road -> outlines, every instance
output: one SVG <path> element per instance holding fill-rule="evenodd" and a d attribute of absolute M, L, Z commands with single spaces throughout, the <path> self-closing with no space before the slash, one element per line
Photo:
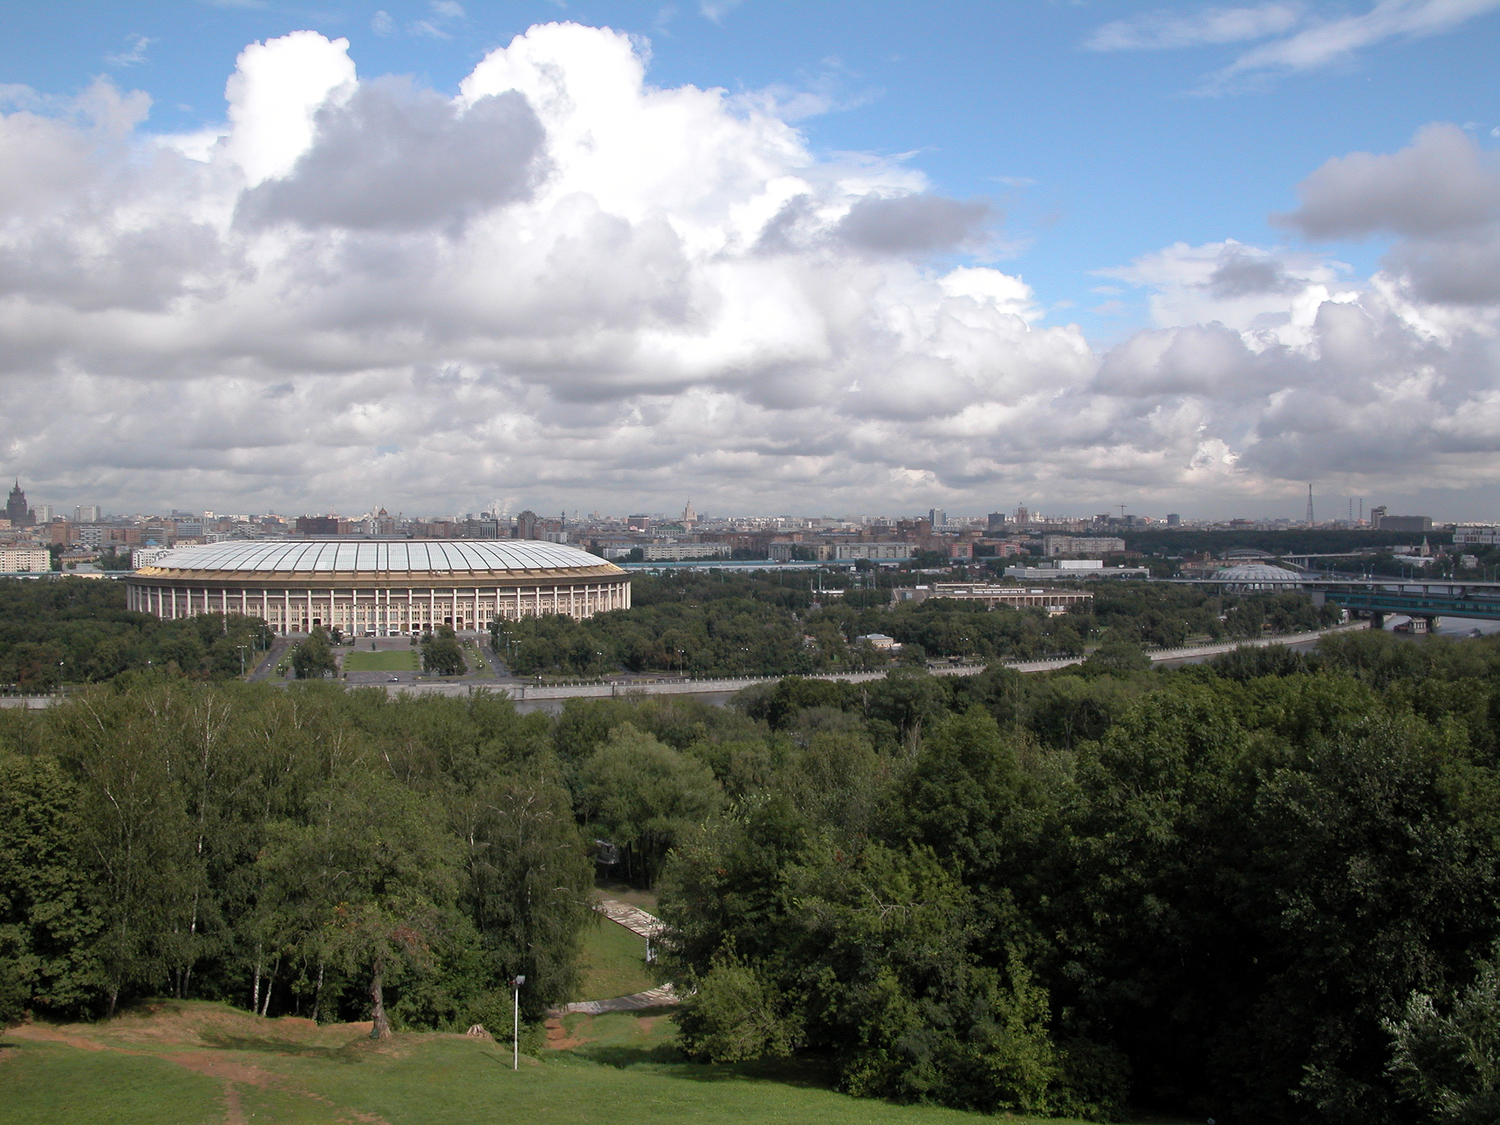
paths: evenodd
<path fill-rule="evenodd" d="M 646 677 L 584 683 L 540 685 L 498 673 L 501 666 L 486 646 L 485 655 L 489 668 L 459 677 L 435 679 L 416 672 L 350 672 L 343 681 L 352 686 L 384 686 L 389 694 L 433 694 L 462 697 L 482 688 L 506 693 L 521 711 L 559 712 L 568 698 L 627 698 L 638 695 L 687 695 L 714 704 L 723 704 L 736 693 L 753 685 L 779 682 L 780 676 L 701 679 Z M 1369 622 L 1359 621 L 1325 630 L 1147 651 L 1153 663 L 1171 664 L 1195 662 L 1242 647 L 1288 646 L 1309 647 L 1324 635 L 1369 628 Z M 1032 661 L 1005 661 L 1002 665 L 1024 674 L 1052 671 L 1084 662 L 1081 656 Z M 810 674 L 804 678 L 857 683 L 883 679 L 888 670 L 866 672 Z M 987 664 L 930 666 L 928 670 L 938 676 L 970 676 L 984 671 Z M 60 696 L 27 697 L 0 697 L 0 707 L 46 707 Z M 250 679 L 264 679 L 291 641 L 278 641 Z M 407 641 L 393 640 L 377 645 L 377 649 L 407 647 Z"/>

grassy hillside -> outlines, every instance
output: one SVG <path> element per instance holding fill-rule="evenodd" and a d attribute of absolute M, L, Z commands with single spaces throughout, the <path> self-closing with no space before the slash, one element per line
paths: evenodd
<path fill-rule="evenodd" d="M 553 1020 L 543 1060 L 523 1057 L 520 1072 L 512 1072 L 509 1044 L 438 1033 L 401 1034 L 381 1044 L 368 1039 L 368 1024 L 316 1025 L 298 1018 L 262 1020 L 219 1004 L 160 1001 L 107 1023 L 12 1028 L 0 1041 L 0 1125 L 46 1121 L 60 1125 L 131 1125 L 170 1121 L 180 1125 L 276 1121 L 316 1125 L 355 1121 L 401 1125 L 439 1125 L 527 1121 L 587 1125 L 609 1117 L 643 1125 L 712 1121 L 945 1125 L 984 1120 L 979 1115 L 848 1098 L 824 1088 L 819 1074 L 805 1067 L 691 1065 L 673 1060 L 673 1025 L 662 1011 Z"/>

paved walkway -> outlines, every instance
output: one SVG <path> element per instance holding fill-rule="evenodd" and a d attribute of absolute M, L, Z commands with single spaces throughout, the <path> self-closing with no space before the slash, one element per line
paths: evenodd
<path fill-rule="evenodd" d="M 664 924 L 658 918 L 643 910 L 618 900 L 603 898 L 595 903 L 594 909 L 609 919 L 642 937 L 653 940 L 657 938 L 664 928 Z"/>
<path fill-rule="evenodd" d="M 562 1014 L 578 1013 L 596 1015 L 608 1012 L 631 1011 L 676 1005 L 681 1002 L 670 983 L 654 989 L 632 995 L 610 999 L 569 1003 L 562 1008 Z"/>

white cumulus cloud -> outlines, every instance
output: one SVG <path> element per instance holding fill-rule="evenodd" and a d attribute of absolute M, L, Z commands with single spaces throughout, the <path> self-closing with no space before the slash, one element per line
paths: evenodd
<path fill-rule="evenodd" d="M 146 100 L 101 82 L 70 106 L 22 96 L 0 120 L 0 380 L 5 380 L 5 461 L 42 501 L 301 509 L 466 510 L 497 494 L 537 508 L 659 506 L 690 495 L 700 508 L 776 511 L 902 510 L 937 503 L 983 511 L 1028 499 L 1087 510 L 1108 494 L 1190 510 L 1288 493 L 1311 476 L 1381 484 L 1427 470 L 1476 490 L 1500 483 L 1495 303 L 1476 283 L 1457 296 L 1434 290 L 1427 259 L 1444 252 L 1444 279 L 1494 277 L 1473 238 L 1467 263 L 1450 246 L 1457 216 L 1489 224 L 1487 157 L 1442 133 L 1422 134 L 1409 152 L 1355 159 L 1312 173 L 1290 225 L 1314 238 L 1336 233 L 1325 214 L 1407 236 L 1379 276 L 1362 282 L 1322 254 L 1227 241 L 1169 247 L 1107 273 L 1147 298 L 1153 326 L 1101 354 L 1075 326 L 1050 326 L 1025 281 L 966 255 L 992 238 L 1001 218 L 985 201 L 948 199 L 909 164 L 862 155 L 819 156 L 773 107 L 714 90 L 649 85 L 644 45 L 610 31 L 562 23 L 536 27 L 483 59 L 451 98 L 402 79 L 358 76 L 346 43 L 306 31 L 246 47 L 227 85 L 226 126 L 184 138 L 145 132 Z M 1468 160 L 1476 178 L 1444 204 L 1402 185 Z"/>

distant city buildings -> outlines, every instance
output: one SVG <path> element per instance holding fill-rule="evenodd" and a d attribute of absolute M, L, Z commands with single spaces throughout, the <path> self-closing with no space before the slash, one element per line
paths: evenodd
<path fill-rule="evenodd" d="M 1461 525 L 1455 528 L 1453 541 L 1455 546 L 1500 546 L 1500 526 L 1465 526 Z"/>
<path fill-rule="evenodd" d="M 936 506 L 908 515 L 705 516 L 688 499 L 678 512 L 541 516 L 530 508 L 509 516 L 510 500 L 489 501 L 480 513 L 410 516 L 375 505 L 362 514 L 309 513 L 293 516 L 174 509 L 165 514 L 106 515 L 99 504 L 79 503 L 63 509 L 30 501 L 16 477 L 0 522 L 0 549 L 49 552 L 52 565 L 67 569 L 92 563 L 105 570 L 140 564 L 171 547 L 235 540 L 281 539 L 528 540 L 578 547 L 606 560 L 664 566 L 708 562 L 827 563 L 859 568 L 900 567 L 998 574 L 1016 582 L 1076 581 L 1085 577 L 1145 577 L 1144 565 L 1104 566 L 1103 561 L 1132 563 L 1146 555 L 1168 558 L 1186 575 L 1217 565 L 1227 553 L 1224 546 L 1152 538 L 1156 531 L 1282 531 L 1307 527 L 1306 520 L 1245 516 L 1215 520 L 1191 520 L 1175 512 L 1160 517 L 1128 512 L 1124 506 L 1087 516 L 1062 515 L 1019 503 L 1011 516 L 1002 511 L 967 516 Z M 1391 514 L 1383 504 L 1366 509 L 1349 500 L 1348 519 L 1325 520 L 1314 527 L 1398 533 L 1370 544 L 1387 550 L 1435 531 L 1454 531 L 1453 549 L 1472 552 L 1500 546 L 1500 524 L 1434 526 L 1430 516 Z M 1450 557 L 1440 539 L 1429 556 L 1417 550 L 1403 559 Z M 35 571 L 36 555 L 20 565 Z"/>

